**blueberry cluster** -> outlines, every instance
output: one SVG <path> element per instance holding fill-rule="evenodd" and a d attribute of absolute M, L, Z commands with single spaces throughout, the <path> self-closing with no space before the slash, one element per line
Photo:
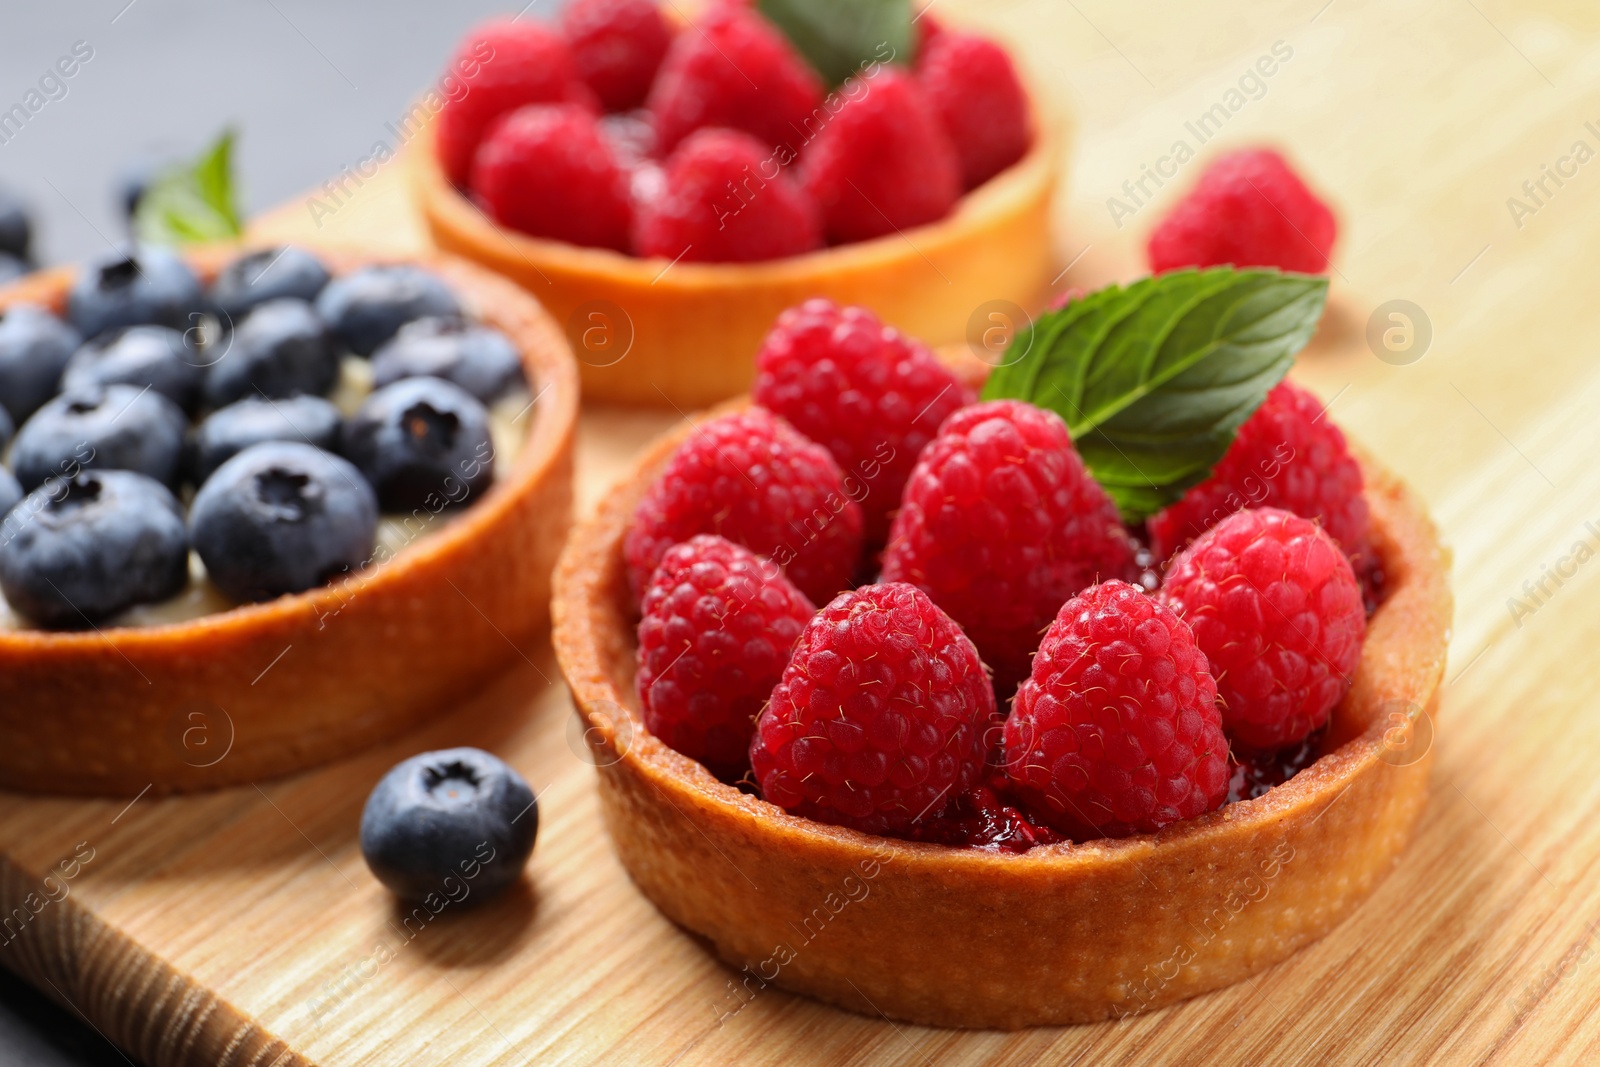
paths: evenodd
<path fill-rule="evenodd" d="M 0 448 L 9 458 L 0 475 L 0 590 L 13 609 L 41 627 L 90 627 L 133 606 L 167 600 L 188 584 L 191 547 L 217 589 L 238 602 L 261 601 L 323 584 L 372 560 L 380 513 L 462 504 L 488 487 L 495 474 L 488 405 L 525 384 L 518 350 L 505 335 L 468 319 L 451 289 L 430 272 L 411 265 L 372 265 L 335 278 L 317 256 L 293 246 L 252 251 L 227 264 L 208 288 L 181 257 L 158 247 L 138 247 L 88 265 L 68 292 L 63 317 L 36 305 L 18 304 L 0 312 Z M 329 399 L 345 377 L 341 367 L 349 356 L 370 357 L 374 387 L 347 415 Z M 0 245 L 6 236 L 6 205 L 0 200 Z"/>

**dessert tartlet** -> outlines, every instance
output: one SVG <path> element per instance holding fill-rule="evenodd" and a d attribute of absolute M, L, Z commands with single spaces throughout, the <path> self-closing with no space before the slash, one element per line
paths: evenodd
<path fill-rule="evenodd" d="M 693 409 L 743 393 L 753 380 L 750 356 L 777 312 L 813 295 L 872 307 L 889 322 L 936 344 L 958 343 L 995 326 L 987 311 L 1001 309 L 1008 321 L 1042 302 L 1050 268 L 1049 210 L 1065 131 L 995 42 L 901 11 L 905 40 L 861 39 L 842 70 L 812 35 L 782 27 L 783 17 L 749 5 L 691 5 L 693 23 L 674 5 L 633 4 L 629 26 L 605 26 L 613 6 L 578 3 L 557 31 L 493 21 L 468 33 L 446 73 L 455 90 L 425 109 L 437 112 L 408 147 L 415 194 L 435 244 L 516 280 L 566 325 L 589 399 Z"/>
<path fill-rule="evenodd" d="M 555 576 L 555 646 L 597 765 L 603 814 L 622 862 L 642 891 L 672 920 L 707 939 L 753 990 L 769 983 L 865 1013 L 930 1025 L 1005 1028 L 1089 1021 L 1153 1008 L 1242 980 L 1325 934 L 1357 906 L 1393 866 L 1426 803 L 1431 752 L 1404 750 L 1413 722 L 1435 713 L 1451 614 L 1447 555 L 1419 502 L 1397 479 L 1370 460 L 1362 460 L 1373 548 L 1385 576 L 1385 597 L 1371 617 L 1352 687 L 1335 711 L 1315 761 L 1280 786 L 1152 834 L 1035 847 L 1019 855 L 896 840 L 801 818 L 724 782 L 647 732 L 635 688 L 635 611 L 623 549 L 626 531 L 646 490 L 694 427 L 686 426 L 652 447 L 592 518 L 576 527 Z"/>
<path fill-rule="evenodd" d="M 196 790 L 281 775 L 343 755 L 403 731 L 518 657 L 520 645 L 546 620 L 551 570 L 570 522 L 572 457 L 578 398 L 577 372 L 562 333 L 532 298 L 506 280 L 444 255 L 398 260 L 318 250 L 334 279 L 377 264 L 410 264 L 438 278 L 467 315 L 511 340 L 528 390 L 517 418 L 497 422 L 491 446 L 502 453 L 493 484 L 458 509 L 440 501 L 402 508 L 404 471 L 391 486 L 378 479 L 384 514 L 367 564 L 324 584 L 274 597 L 254 590 L 231 598 L 192 575 L 183 593 L 168 603 L 140 605 L 105 619 L 73 622 L 74 630 L 31 628 L 9 616 L 0 629 L 0 726 L 9 741 L 0 757 L 0 787 L 25 791 L 103 795 Z M 33 275 L 0 293 L 0 310 L 31 303 L 63 315 L 77 272 L 66 268 Z M 239 251 L 210 248 L 189 258 L 194 272 L 208 286 Z M 462 396 L 469 387 L 427 379 L 439 388 Z M 205 386 L 241 387 L 211 373 Z M 329 395 L 351 404 L 342 382 Z M 352 351 L 367 351 L 366 342 L 346 338 Z M 420 371 L 389 366 L 401 379 Z M 226 320 L 228 308 L 219 300 L 212 307 Z"/>

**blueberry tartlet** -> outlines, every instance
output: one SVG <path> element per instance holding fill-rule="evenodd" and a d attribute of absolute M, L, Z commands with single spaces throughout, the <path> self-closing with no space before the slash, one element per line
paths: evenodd
<path fill-rule="evenodd" d="M 295 771 L 393 735 L 515 658 L 517 643 L 546 619 L 551 568 L 569 522 L 577 382 L 569 348 L 537 304 L 511 284 L 446 256 L 400 263 L 295 247 L 181 256 L 141 246 L 81 269 L 32 274 L 0 294 L 0 726 L 10 741 L 0 759 L 0 786 L 31 791 L 114 795 L 204 788 Z"/>
<path fill-rule="evenodd" d="M 1049 212 L 1065 130 L 1027 87 L 1006 49 L 978 33 L 943 25 L 905 0 L 880 5 L 872 28 L 897 27 L 883 37 L 838 32 L 840 55 L 819 54 L 817 37 L 767 17 L 782 5 L 634 3 L 577 0 L 553 29 L 528 19 L 491 21 L 470 31 L 452 58 L 446 80 L 460 87 L 412 142 L 409 161 L 423 215 L 436 244 L 518 281 L 564 323 L 578 358 L 586 397 L 614 402 L 695 408 L 739 394 L 753 380 L 749 356 L 777 312 L 813 294 L 867 304 L 896 325 L 941 344 L 966 340 L 972 310 L 989 301 L 1035 307 L 1050 276 Z"/>
<path fill-rule="evenodd" d="M 603 816 L 625 868 L 666 917 L 705 938 L 755 989 L 771 983 L 865 1013 L 930 1025 L 995 1028 L 1064 1024 L 1138 1013 L 1244 979 L 1327 933 L 1365 898 L 1398 859 L 1427 801 L 1431 732 L 1450 624 L 1448 556 L 1415 496 L 1348 442 L 1312 396 L 1283 378 L 1321 315 L 1324 278 L 1228 269 L 1182 272 L 1100 292 L 1043 317 L 1027 352 L 985 378 L 948 365 L 865 310 L 814 300 L 781 315 L 757 355 L 754 394 L 660 440 L 570 539 L 555 576 L 554 642 L 598 769 Z M 1154 411 L 1184 432 L 1153 432 Z M 1138 449 L 1143 477 L 1122 478 Z"/>

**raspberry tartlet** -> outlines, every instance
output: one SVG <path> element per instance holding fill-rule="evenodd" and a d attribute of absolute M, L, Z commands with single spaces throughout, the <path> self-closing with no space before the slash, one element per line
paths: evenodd
<path fill-rule="evenodd" d="M 1169 591 L 1115 559 L 1078 578 L 1041 631 L 1021 682 L 989 681 L 984 643 L 959 625 L 963 601 L 915 573 L 889 573 L 893 532 L 879 573 L 869 558 L 857 566 L 854 588 L 821 591 L 780 675 L 764 643 L 751 659 L 729 619 L 738 601 L 761 604 L 773 640 L 792 639 L 806 600 L 784 577 L 791 556 L 764 558 L 749 544 L 739 556 L 747 592 L 705 599 L 699 588 L 732 589 L 727 563 L 742 530 L 713 528 L 722 510 L 687 528 L 649 588 L 674 590 L 680 609 L 662 618 L 658 591 L 640 616 L 636 557 L 626 547 L 663 473 L 687 450 L 747 409 L 740 401 L 660 440 L 571 538 L 555 575 L 554 641 L 598 768 L 603 814 L 621 860 L 645 895 L 759 986 L 773 984 L 858 1011 L 930 1025 L 993 1028 L 1063 1024 L 1137 1013 L 1244 979 L 1325 934 L 1369 894 L 1398 858 L 1426 802 L 1431 752 L 1407 743 L 1416 718 L 1435 713 L 1450 624 L 1448 557 L 1419 501 L 1378 463 L 1354 452 L 1368 513 L 1364 543 L 1382 574 L 1381 597 L 1369 615 L 1347 554 L 1314 520 L 1270 507 L 1222 515 L 1168 566 Z M 639 695 L 681 645 L 697 666 L 670 682 L 674 708 L 704 701 L 724 728 L 750 732 L 749 764 L 709 768 L 654 733 Z M 998 375 L 923 448 L 964 492 L 985 481 L 972 459 L 1022 447 Z M 1090 429 L 1072 427 L 1082 466 L 1060 460 L 1042 435 L 1022 462 L 1070 495 L 1086 467 L 1105 482 L 1125 520 L 1143 488 L 1119 489 Z M 1261 652 L 1292 699 L 1261 691 L 1232 634 L 1293 626 L 1304 643 Z M 756 718 L 729 718 L 716 668 L 748 709 L 751 685 L 773 683 L 769 702 Z M 1172 286 L 1238 284 L 1259 302 L 1274 277 L 1208 275 L 1174 281 Z M 1299 308 L 1303 329 L 1284 343 L 1287 358 L 1305 342 L 1321 310 L 1320 298 Z M 1279 747 L 1255 753 L 1234 729 L 1224 698 L 1240 702 L 1248 740 Z M 1033 492 L 1010 476 L 988 476 L 989 491 L 1008 498 Z M 1204 463 L 1172 484 L 1175 498 L 1204 480 Z M 954 521 L 970 526 L 989 504 L 975 497 Z M 761 507 L 781 520 L 790 501 L 766 494 Z M 1256 404 L 1288 367 L 1282 360 L 1257 388 Z M 925 471 L 920 464 L 903 489 L 909 501 Z M 641 660 L 635 628 L 651 645 Z M 1091 297 L 1100 308 L 1124 294 Z"/>
<path fill-rule="evenodd" d="M 695 408 L 736 396 L 753 383 L 751 356 L 777 313 L 814 295 L 872 307 L 887 321 L 939 345 L 965 341 L 974 307 L 997 301 L 1036 307 L 1050 273 L 1049 214 L 1066 129 L 1026 87 L 1005 50 L 977 35 L 945 29 L 948 40 L 909 65 L 904 55 L 879 53 L 831 92 L 796 46 L 752 4 L 691 5 L 691 15 L 641 2 L 576 4 L 564 24 L 568 48 L 535 76 L 513 77 L 507 68 L 552 45 L 545 29 L 528 29 L 529 41 L 499 50 L 523 23 L 492 23 L 470 34 L 457 54 L 466 90 L 412 141 L 410 152 L 415 192 L 435 243 L 519 282 L 567 326 L 589 399 Z M 468 162 L 463 140 L 481 138 L 475 161 Z"/>
<path fill-rule="evenodd" d="M 535 302 L 510 282 L 442 254 L 403 262 L 326 249 L 203 250 L 186 259 L 142 249 L 126 260 L 35 274 L 0 292 L 0 323 L 53 315 L 96 337 L 41 379 L 60 380 L 60 396 L 32 395 L 9 459 L 28 495 L 6 515 L 0 561 L 9 602 L 0 599 L 0 786 L 34 792 L 111 795 L 203 789 L 293 772 L 395 735 L 517 658 L 517 645 L 545 621 L 551 571 L 569 524 L 578 376 L 565 338 Z M 62 443 L 84 428 L 83 448 Z"/>

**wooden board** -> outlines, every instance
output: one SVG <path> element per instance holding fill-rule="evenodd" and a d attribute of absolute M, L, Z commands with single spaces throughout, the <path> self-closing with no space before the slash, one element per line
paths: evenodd
<path fill-rule="evenodd" d="M 1216 144 L 1281 140 L 1341 207 L 1342 227 L 1329 328 L 1296 374 L 1330 400 L 1335 418 L 1423 491 L 1456 551 L 1458 619 L 1437 733 L 1433 799 L 1412 848 L 1371 900 L 1331 936 L 1250 982 L 1122 1023 L 1008 1034 L 937 1031 L 851 1015 L 770 989 L 741 1007 L 727 970 L 643 901 L 616 862 L 598 824 L 593 777 L 547 647 L 529 644 L 525 664 L 414 736 L 320 772 L 206 796 L 153 802 L 0 799 L 0 900 L 64 887 L 0 956 L 148 1064 L 897 1063 L 1157 1063 L 1594 1062 L 1600 1055 L 1600 963 L 1600 820 L 1600 662 L 1589 647 L 1600 623 L 1600 464 L 1600 304 L 1593 296 L 1600 232 L 1600 162 L 1571 158 L 1576 141 L 1600 151 L 1600 10 L 1553 0 L 1275 0 L 1198 4 L 946 0 L 938 15 L 971 15 L 1021 47 L 1042 83 L 1080 114 L 1081 137 L 1058 231 L 1066 284 L 1092 285 L 1138 273 L 1144 232 L 1199 165 L 1191 162 L 1143 207 L 1122 191 L 1211 113 Z M 400 915 L 360 862 L 355 829 L 364 794 L 392 761 L 428 746 L 477 743 L 503 753 L 540 788 L 544 823 L 527 887 L 478 911 L 440 914 L 409 941 L 396 932 Z M 304 202 L 262 221 L 262 232 L 410 247 L 421 238 L 392 166 L 316 227 Z M 680 416 L 593 411 L 584 418 L 580 484 L 587 507 L 637 446 Z M 1396 366 L 1376 358 L 1364 335 L 1373 309 L 1398 298 L 1424 309 L 1433 338 L 1422 358 Z M 1276 43 L 1285 58 L 1229 95 Z M 1118 230 L 1106 201 L 1115 195 L 1134 209 Z M 45 882 L 64 860 L 75 878 Z M 1543 180 L 1536 203 L 1521 186 Z"/>

